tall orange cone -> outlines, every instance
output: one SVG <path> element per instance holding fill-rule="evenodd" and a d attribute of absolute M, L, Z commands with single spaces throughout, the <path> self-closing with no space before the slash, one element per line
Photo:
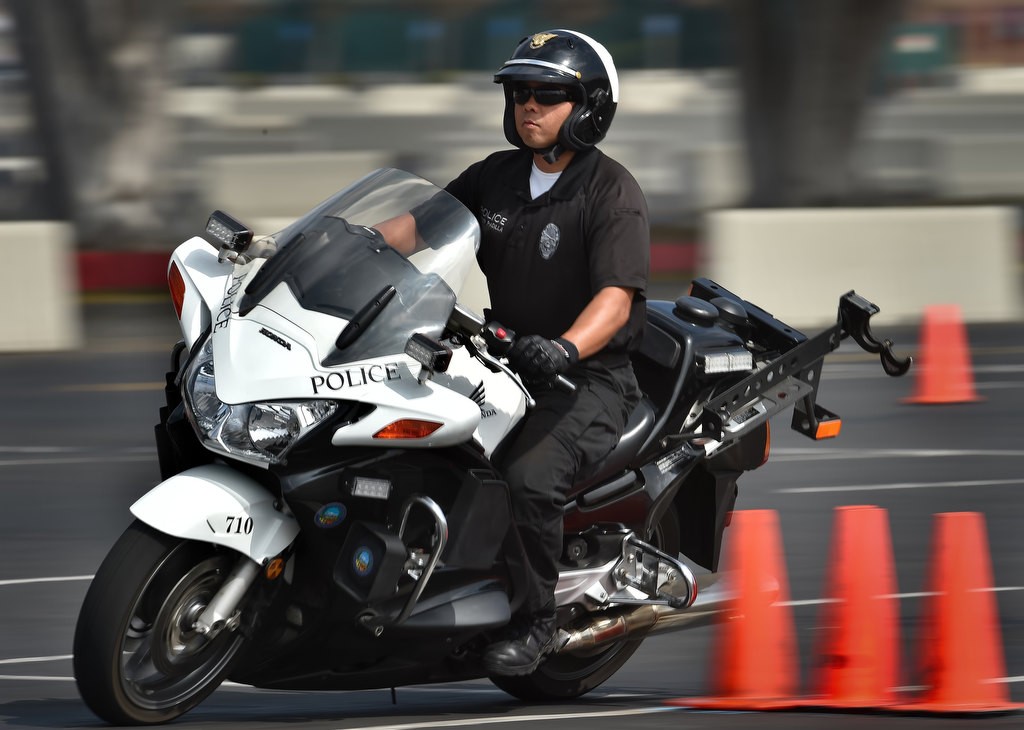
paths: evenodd
<path fill-rule="evenodd" d="M 724 566 L 729 572 L 736 598 L 717 627 L 712 651 L 714 695 L 709 697 L 671 699 L 668 704 L 707 709 L 744 710 L 784 709 L 793 706 L 798 680 L 797 656 L 794 624 L 788 604 L 789 595 L 777 515 L 772 509 L 733 512 Z"/>
<path fill-rule="evenodd" d="M 899 683 L 899 609 L 887 510 L 874 506 L 845 506 L 836 508 L 827 595 L 819 626 L 821 633 L 812 667 L 812 696 L 802 702 L 809 706 L 831 708 L 882 708 L 896 702 L 894 691 Z"/>
<path fill-rule="evenodd" d="M 981 401 L 975 390 L 965 327 L 958 305 L 933 305 L 926 308 L 922 330 L 919 365 L 915 393 L 903 401 L 908 403 L 927 404 L 960 403 Z"/>
<path fill-rule="evenodd" d="M 935 514 L 929 594 L 925 604 L 919 650 L 920 669 L 925 690 L 917 700 L 899 707 L 906 710 L 941 713 L 998 713 L 1020 710 L 1024 705 L 1011 702 L 1004 682 L 1005 672 L 1001 635 L 995 596 L 992 590 L 992 577 L 984 519 L 980 513 L 963 512 Z"/>

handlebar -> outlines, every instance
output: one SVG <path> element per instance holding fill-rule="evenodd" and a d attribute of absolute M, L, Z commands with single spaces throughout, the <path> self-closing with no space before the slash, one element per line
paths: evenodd
<path fill-rule="evenodd" d="M 489 352 L 498 357 L 503 357 L 511 350 L 516 338 L 516 332 L 494 321 L 486 323 L 482 328 L 481 332 Z M 562 374 L 556 374 L 551 382 L 552 387 L 572 395 L 578 390 L 576 384 Z"/>

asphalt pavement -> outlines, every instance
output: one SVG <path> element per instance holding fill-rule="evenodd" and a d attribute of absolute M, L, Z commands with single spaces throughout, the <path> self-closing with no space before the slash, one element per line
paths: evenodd
<path fill-rule="evenodd" d="M 830 553 L 836 507 L 867 504 L 885 508 L 891 534 L 897 586 L 900 677 L 908 697 L 922 680 L 919 664 L 924 598 L 935 553 L 932 541 L 936 513 L 979 512 L 985 521 L 1005 668 L 997 683 L 1011 699 L 1024 703 L 1024 552 L 1019 530 L 1024 521 L 1024 445 L 1019 434 L 1024 403 L 1024 323 L 969 327 L 970 373 L 979 401 L 925 406 L 904 402 L 919 383 L 915 370 L 903 379 L 886 378 L 874 358 L 844 344 L 825 368 L 819 403 L 843 416 L 843 432 L 834 442 L 814 443 L 777 423 L 770 463 L 741 480 L 738 509 L 770 509 L 778 513 L 797 647 L 797 684 L 808 692 L 818 676 L 814 659 L 832 566 Z M 130 520 L 128 506 L 159 480 L 152 436 L 169 349 L 178 336 L 172 311 L 163 296 L 95 298 L 85 305 L 86 345 L 80 352 L 0 356 L 0 549 L 5 559 L 0 568 L 0 721 L 13 728 L 83 727 L 99 724 L 79 700 L 70 671 L 71 636 L 82 597 L 103 555 Z M 649 640 L 618 674 L 589 696 L 575 702 L 533 705 L 512 700 L 486 681 L 397 689 L 396 704 L 387 690 L 343 693 L 268 692 L 228 685 L 176 724 L 204 728 L 372 728 L 483 727 L 511 722 L 549 728 L 797 728 L 879 728 L 979 727 L 977 718 L 941 719 L 873 713 L 728 713 L 670 709 L 664 702 L 708 693 L 721 647 L 714 627 L 705 627 Z M 918 331 L 909 327 L 877 334 L 895 339 L 899 351 L 918 354 Z M 1020 728 L 1024 721 L 1020 715 L 986 719 L 986 728 Z M 962 626 L 979 641 L 986 626 Z"/>

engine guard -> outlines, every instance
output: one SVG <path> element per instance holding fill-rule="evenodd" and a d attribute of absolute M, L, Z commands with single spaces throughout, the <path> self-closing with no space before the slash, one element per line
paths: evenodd
<path fill-rule="evenodd" d="M 147 525 L 172 536 L 221 545 L 237 551 L 261 564 L 281 553 L 297 536 L 299 527 L 293 518 L 275 509 L 275 497 L 258 483 L 224 464 L 211 464 L 193 468 L 173 476 L 156 486 L 131 506 L 132 514 Z"/>

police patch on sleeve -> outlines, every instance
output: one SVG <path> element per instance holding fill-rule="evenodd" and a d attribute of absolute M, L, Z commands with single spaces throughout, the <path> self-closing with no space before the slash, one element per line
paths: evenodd
<path fill-rule="evenodd" d="M 541 234 L 539 248 L 541 256 L 546 260 L 550 259 L 555 252 L 559 244 L 560 238 L 560 230 L 555 223 L 548 223 L 543 230 Z"/>

